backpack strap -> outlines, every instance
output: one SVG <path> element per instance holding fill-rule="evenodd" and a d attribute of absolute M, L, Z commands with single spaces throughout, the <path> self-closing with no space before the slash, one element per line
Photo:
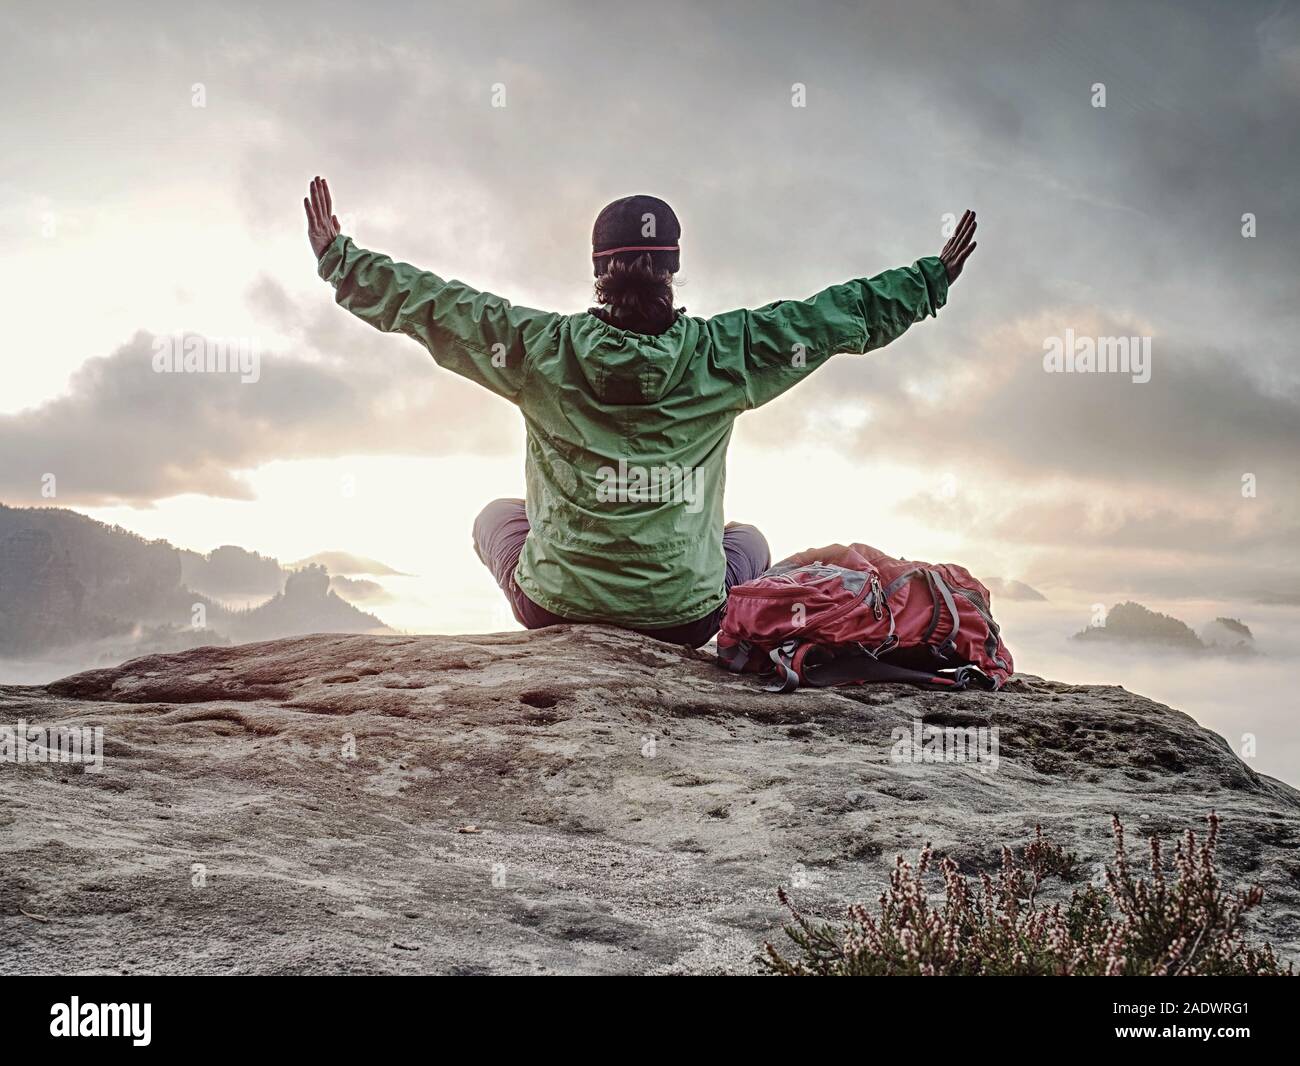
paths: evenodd
<path fill-rule="evenodd" d="M 898 575 L 894 578 L 884 591 L 884 595 L 887 600 L 893 597 L 898 590 L 909 580 L 918 573 L 922 572 L 923 568 L 919 567 L 911 567 Z"/>
<path fill-rule="evenodd" d="M 946 583 L 937 571 L 927 569 L 923 571 L 930 586 L 933 599 L 933 612 L 930 624 L 923 637 L 923 641 L 928 644 L 940 620 L 940 603 L 946 608 L 952 621 L 952 626 L 948 635 L 940 645 L 930 645 L 937 658 L 944 659 L 955 650 L 955 642 L 960 630 L 960 619 L 953 596 Z"/>
<path fill-rule="evenodd" d="M 941 673 L 930 672 L 902 667 L 877 658 L 865 649 L 842 653 L 827 661 L 804 666 L 801 679 L 803 684 L 812 687 L 829 687 L 838 685 L 876 682 L 905 683 L 932 690 L 959 691 L 974 685 L 991 688 L 989 681 L 977 668 L 965 666 Z"/>
<path fill-rule="evenodd" d="M 804 659 L 813 646 L 794 640 L 789 640 L 770 651 L 769 656 L 776 667 L 777 681 L 765 687 L 765 691 L 787 693 L 795 691 L 800 686 Z"/>

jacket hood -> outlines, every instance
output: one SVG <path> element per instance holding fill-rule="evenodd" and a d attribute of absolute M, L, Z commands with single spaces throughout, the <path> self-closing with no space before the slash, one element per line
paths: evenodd
<path fill-rule="evenodd" d="M 679 313 L 672 326 L 660 335 L 632 333 L 607 324 L 590 313 L 572 317 L 571 336 L 580 371 L 596 397 L 603 403 L 623 405 L 652 404 L 661 401 L 682 378 L 698 342 L 699 321 Z"/>

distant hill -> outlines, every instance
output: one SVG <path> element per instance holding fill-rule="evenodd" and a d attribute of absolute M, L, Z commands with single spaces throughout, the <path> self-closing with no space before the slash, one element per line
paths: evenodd
<path fill-rule="evenodd" d="M 1201 631 L 1201 639 L 1208 648 L 1225 651 L 1237 652 L 1254 650 L 1254 637 L 1248 626 L 1234 618 L 1218 617 Z"/>
<path fill-rule="evenodd" d="M 359 604 L 376 604 L 391 602 L 392 597 L 384 587 L 377 582 L 361 578 L 352 578 L 344 576 L 330 576 L 330 588 L 350 603 Z"/>
<path fill-rule="evenodd" d="M 1185 623 L 1174 617 L 1154 611 L 1136 602 L 1128 601 L 1114 606 L 1107 615 L 1104 625 L 1088 627 L 1076 634 L 1073 639 L 1086 642 L 1122 643 L 1147 647 L 1153 646 L 1193 653 L 1254 653 L 1253 636 L 1248 627 L 1238 620 L 1220 617 L 1206 627 L 1204 639 Z"/>
<path fill-rule="evenodd" d="M 226 612 L 223 624 L 239 642 L 272 639 L 285 635 L 299 635 L 313 633 L 362 633 L 391 632 L 376 616 L 359 610 L 332 591 L 330 577 L 324 567 L 314 565 L 289 573 L 283 591 L 258 607 L 243 612 Z"/>
<path fill-rule="evenodd" d="M 1047 597 L 1026 583 L 1015 580 L 993 577 L 985 580 L 984 584 L 995 597 L 1016 601 L 1046 601 Z"/>
<path fill-rule="evenodd" d="M 288 565 L 290 569 L 296 569 L 311 565 L 322 565 L 332 576 L 409 576 L 375 560 L 341 551 L 323 551 Z"/>
<path fill-rule="evenodd" d="M 193 590 L 218 598 L 267 597 L 283 590 L 286 575 L 277 560 L 231 545 L 224 545 L 205 555 L 190 550 L 180 550 L 182 584 Z"/>
<path fill-rule="evenodd" d="M 352 606 L 330 589 L 330 575 L 319 565 L 289 575 L 275 560 L 235 546 L 224 546 L 207 555 L 178 549 L 164 540 L 151 540 L 62 508 L 14 508 L 0 504 L 0 657 L 41 656 L 83 647 L 94 656 L 87 666 L 110 659 L 205 644 L 221 644 L 321 632 L 388 632 L 382 620 Z M 250 610 L 234 610 L 221 603 L 221 596 L 271 597 Z"/>

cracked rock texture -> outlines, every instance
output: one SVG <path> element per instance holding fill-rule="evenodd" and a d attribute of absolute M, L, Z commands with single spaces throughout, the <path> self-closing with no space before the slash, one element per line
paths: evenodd
<path fill-rule="evenodd" d="M 1253 929 L 1288 959 L 1300 951 L 1300 792 L 1248 768 L 1221 739 L 1184 714 L 1115 687 L 1073 686 L 1020 675 L 1000 693 L 939 694 L 894 685 L 777 695 L 716 668 L 708 656 L 602 627 L 573 625 L 525 633 L 467 636 L 317 636 L 148 657 L 37 687 L 0 687 L 0 725 L 104 727 L 104 769 L 94 774 L 75 764 L 0 764 L 0 973 L 600 973 L 749 972 L 764 939 L 781 939 L 777 885 L 789 885 L 804 908 L 834 918 L 851 899 L 875 900 L 897 852 L 911 856 L 929 840 L 969 872 L 996 867 L 1001 843 L 1023 844 L 1036 824 L 1080 856 L 1086 880 L 1110 854 L 1109 813 L 1122 816 L 1139 863 L 1149 833 L 1169 839 L 1216 808 L 1224 820 L 1220 860 L 1227 884 L 1260 883 L 1267 892 Z M 917 720 L 941 726 L 997 726 L 998 764 L 893 762 L 893 731 Z"/>

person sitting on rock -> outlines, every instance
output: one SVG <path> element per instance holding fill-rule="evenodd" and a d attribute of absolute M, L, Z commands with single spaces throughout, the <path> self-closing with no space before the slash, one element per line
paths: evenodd
<path fill-rule="evenodd" d="M 304 203 L 319 275 L 335 287 L 337 303 L 380 331 L 404 333 L 423 344 L 438 364 L 490 389 L 520 407 L 527 430 L 526 499 L 499 499 L 486 506 L 473 525 L 473 543 L 526 629 L 573 622 L 608 623 L 692 648 L 705 644 L 719 628 L 728 589 L 759 576 L 771 564 L 767 542 L 756 527 L 723 521 L 725 462 L 734 420 L 796 385 L 837 352 L 863 353 L 886 345 L 924 317 L 935 315 L 974 247 L 975 215 L 967 210 L 941 254 L 867 278 L 833 285 L 811 297 L 699 318 L 673 306 L 673 277 L 680 265 L 680 224 L 669 204 L 648 195 L 627 196 L 604 207 L 594 225 L 592 255 L 597 306 L 577 315 L 532 310 L 360 247 L 341 233 L 327 183 L 317 176 Z"/>

